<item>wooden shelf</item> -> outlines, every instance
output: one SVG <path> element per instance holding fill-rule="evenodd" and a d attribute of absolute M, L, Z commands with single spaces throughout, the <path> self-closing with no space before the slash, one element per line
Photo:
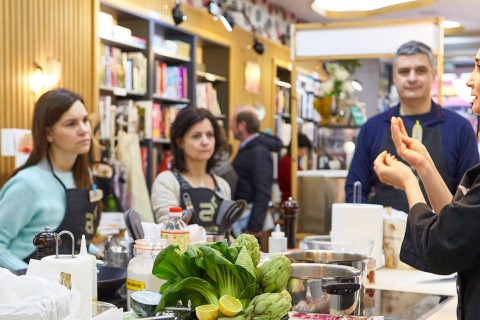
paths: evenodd
<path fill-rule="evenodd" d="M 192 101 L 189 99 L 179 99 L 166 96 L 164 96 L 156 94 L 152 94 L 152 98 L 156 100 L 165 101 L 163 102 L 171 103 L 188 104 Z"/>
<path fill-rule="evenodd" d="M 142 50 L 146 50 L 146 46 L 145 44 L 141 44 L 133 41 L 126 40 L 121 38 L 117 38 L 111 37 L 104 35 L 99 35 L 100 40 L 106 44 L 114 46 L 123 49 Z"/>
<path fill-rule="evenodd" d="M 227 82 L 227 78 L 222 76 L 216 75 L 211 73 L 200 71 L 196 71 L 196 76 L 210 82 Z"/>
<path fill-rule="evenodd" d="M 171 60 L 183 62 L 190 62 L 192 58 L 170 52 L 161 48 L 155 47 L 152 50 L 156 57 L 157 58 L 164 58 L 161 60 Z"/>

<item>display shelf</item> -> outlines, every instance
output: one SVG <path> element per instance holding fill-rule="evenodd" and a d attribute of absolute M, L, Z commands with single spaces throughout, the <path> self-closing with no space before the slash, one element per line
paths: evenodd
<path fill-rule="evenodd" d="M 123 38 L 116 38 L 112 36 L 104 35 L 100 34 L 99 37 L 102 43 L 103 43 L 120 48 L 130 50 L 142 50 L 142 51 L 147 49 L 146 43 L 138 43 L 128 38 L 127 39 Z"/>
<path fill-rule="evenodd" d="M 120 83 L 99 82 L 101 101 L 100 105 L 104 110 L 99 114 L 105 114 L 110 105 L 116 105 L 121 101 L 128 106 L 143 105 L 140 117 L 148 117 L 150 121 L 140 118 L 139 123 L 153 126 L 151 131 L 139 132 L 144 139 L 141 143 L 142 150 L 148 152 L 144 155 L 147 186 L 149 190 L 156 175 L 156 165 L 163 155 L 164 151 L 169 149 L 169 132 L 171 123 L 179 109 L 186 106 L 198 106 L 197 84 L 210 83 L 210 90 L 215 92 L 215 103 L 209 108 L 219 121 L 228 129 L 229 101 L 229 73 L 230 51 L 229 47 L 199 36 L 162 20 L 157 16 L 147 15 L 143 12 L 135 12 L 135 6 L 124 8 L 109 0 L 101 0 L 99 10 L 98 38 L 100 43 L 100 60 L 105 64 L 100 66 L 100 72 L 105 65 L 117 72 Z M 125 64 L 130 56 L 145 57 L 141 74 L 142 83 L 145 85 L 144 90 L 136 90 L 123 84 L 125 74 Z M 108 50 L 109 55 L 106 61 L 101 56 Z M 111 65 L 112 57 L 116 58 L 116 65 Z M 131 75 L 138 78 L 139 74 Z M 99 79 L 105 78 L 100 74 Z"/>
<path fill-rule="evenodd" d="M 227 80 L 227 78 L 222 76 L 202 71 L 196 71 L 196 75 L 198 79 L 210 82 L 226 82 Z"/>

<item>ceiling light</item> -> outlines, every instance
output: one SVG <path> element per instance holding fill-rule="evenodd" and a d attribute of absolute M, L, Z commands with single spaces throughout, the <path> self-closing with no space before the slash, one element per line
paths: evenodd
<path fill-rule="evenodd" d="M 213 1 L 209 1 L 208 6 L 208 12 L 213 15 L 216 16 L 219 14 L 219 4 L 217 2 Z"/>
<path fill-rule="evenodd" d="M 363 17 L 371 15 L 380 14 L 402 10 L 415 8 L 431 4 L 439 0 L 359 0 L 355 1 L 347 0 L 338 0 L 334 1 L 328 0 L 314 0 L 311 6 L 312 10 L 323 16 L 331 18 L 352 18 Z"/>
<path fill-rule="evenodd" d="M 220 19 L 227 30 L 227 31 L 232 32 L 234 25 L 234 20 L 232 16 L 226 11 L 220 17 Z"/>
<path fill-rule="evenodd" d="M 187 16 L 184 13 L 181 7 L 181 0 L 176 0 L 176 4 L 174 8 L 172 10 L 172 16 L 175 23 L 177 25 L 181 24 L 183 21 L 187 20 Z"/>
<path fill-rule="evenodd" d="M 442 25 L 444 29 L 448 29 L 457 28 L 461 26 L 462 25 L 458 22 L 457 21 L 443 20 Z"/>

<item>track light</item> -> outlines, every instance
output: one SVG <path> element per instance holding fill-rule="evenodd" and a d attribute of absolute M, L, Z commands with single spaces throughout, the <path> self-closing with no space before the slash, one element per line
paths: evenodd
<path fill-rule="evenodd" d="M 208 12 L 212 15 L 217 16 L 219 13 L 219 4 L 215 1 L 209 1 L 208 4 Z"/>
<path fill-rule="evenodd" d="M 354 89 L 358 91 L 362 91 L 363 90 L 363 86 L 361 82 L 359 80 L 355 79 L 354 78 L 351 82 L 352 85 Z"/>
<path fill-rule="evenodd" d="M 176 0 L 176 4 L 175 6 L 172 10 L 172 16 L 175 23 L 177 25 L 181 24 L 181 23 L 187 19 L 187 17 L 184 13 L 181 7 L 181 0 Z"/>
<path fill-rule="evenodd" d="M 253 48 L 257 54 L 262 55 L 264 52 L 265 48 L 263 43 L 261 43 L 255 36 L 254 41 Z"/>
<path fill-rule="evenodd" d="M 235 22 L 233 18 L 228 12 L 229 11 L 225 11 L 220 17 L 220 19 L 227 30 L 227 31 L 232 32 Z"/>

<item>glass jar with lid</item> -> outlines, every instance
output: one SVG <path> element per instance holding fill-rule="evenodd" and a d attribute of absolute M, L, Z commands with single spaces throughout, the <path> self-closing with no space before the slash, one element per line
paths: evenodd
<path fill-rule="evenodd" d="M 165 281 L 158 278 L 152 274 L 153 265 L 157 254 L 172 242 L 165 239 L 137 239 L 133 247 L 133 257 L 129 262 L 127 270 L 126 289 L 127 287 L 127 308 L 130 309 L 130 296 L 132 292 L 140 290 L 150 290 L 155 292 L 159 292 L 160 287 Z"/>

